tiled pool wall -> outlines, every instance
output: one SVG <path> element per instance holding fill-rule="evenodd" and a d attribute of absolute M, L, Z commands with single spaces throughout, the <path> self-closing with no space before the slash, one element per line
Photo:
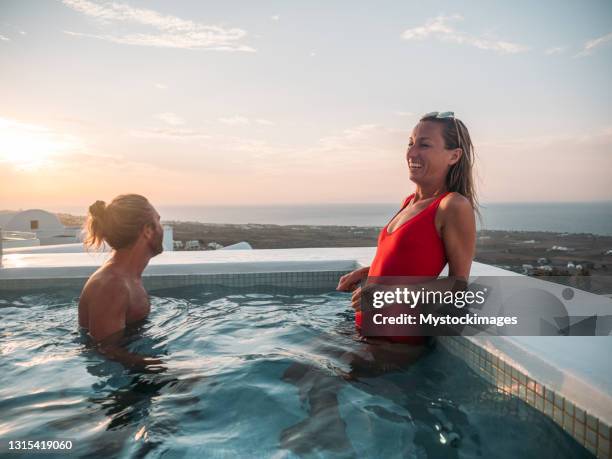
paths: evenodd
<path fill-rule="evenodd" d="M 611 426 L 590 414 L 556 392 L 525 375 L 522 371 L 503 359 L 497 356 L 465 337 L 439 337 L 439 342 L 454 355 L 464 360 L 471 369 L 486 380 L 496 386 L 499 391 L 519 398 L 551 418 L 582 445 L 599 458 L 612 458 L 612 445 Z"/>
<path fill-rule="evenodd" d="M 551 418 L 582 445 L 599 458 L 612 459 L 611 427 L 554 391 L 527 376 L 520 370 L 504 359 L 491 353 L 468 338 L 462 337 L 440 337 L 438 342 L 453 354 L 465 361 L 471 369 L 503 393 L 517 397 Z M 347 270 L 326 271 L 274 272 L 206 274 L 170 275 L 150 275 L 142 277 L 145 287 L 152 292 L 161 289 L 199 285 L 213 287 L 234 288 L 265 287 L 299 289 L 334 290 L 340 277 L 348 272 Z M 87 277 L 68 277 L 70 278 L 0 279 L 0 290 L 29 291 L 36 289 L 59 288 L 81 288 Z"/>
<path fill-rule="evenodd" d="M 350 271 L 346 270 L 333 270 L 331 271 L 272 272 L 246 273 L 200 274 L 162 275 L 153 275 L 143 276 L 143 282 L 147 290 L 151 292 L 160 289 L 201 285 L 205 286 L 229 288 L 268 287 L 277 288 L 287 288 L 306 289 L 322 291 L 335 289 L 341 276 Z M 0 279 L 0 291 L 27 291 L 54 288 L 82 288 L 88 278 L 84 277 L 33 278 L 29 279 Z"/>
<path fill-rule="evenodd" d="M 191 286 L 205 286 L 242 289 L 259 287 L 264 288 L 268 287 L 278 289 L 307 289 L 321 291 L 334 290 L 338 283 L 339 278 L 349 271 L 306 271 L 304 272 L 275 272 L 224 274 L 183 275 L 169 276 L 149 276 L 144 279 L 145 287 L 151 291 L 168 288 Z"/>

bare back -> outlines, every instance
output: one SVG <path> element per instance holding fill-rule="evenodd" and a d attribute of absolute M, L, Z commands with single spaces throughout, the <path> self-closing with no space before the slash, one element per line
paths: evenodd
<path fill-rule="evenodd" d="M 79 316 L 79 325 L 88 330 L 90 335 L 97 341 L 101 340 L 124 329 L 126 325 L 144 319 L 150 313 L 150 305 L 147 293 L 140 277 L 128 276 L 114 265 L 107 263 L 95 272 L 89 279 L 84 287 L 80 298 L 78 310 Z"/>

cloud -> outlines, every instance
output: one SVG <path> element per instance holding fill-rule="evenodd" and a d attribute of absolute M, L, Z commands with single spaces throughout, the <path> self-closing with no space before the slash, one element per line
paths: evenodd
<path fill-rule="evenodd" d="M 413 112 L 399 111 L 395 111 L 394 114 L 401 117 L 407 117 L 414 116 L 414 114 Z"/>
<path fill-rule="evenodd" d="M 174 113 L 168 112 L 164 112 L 166 113 L 161 113 L 156 115 L 155 118 L 164 122 L 170 125 L 175 126 L 185 124 L 185 121 L 180 117 Z"/>
<path fill-rule="evenodd" d="M 612 41 L 612 32 L 603 36 L 587 41 L 584 46 L 582 51 L 575 55 L 574 57 L 582 57 L 586 56 L 591 55 L 594 49 L 611 41 Z"/>
<path fill-rule="evenodd" d="M 0 173 L 5 170 L 26 173 L 41 171 L 45 174 L 62 170 L 76 170 L 81 171 L 86 167 L 92 167 L 99 171 L 107 167 L 124 169 L 132 167 L 140 171 L 157 167 L 146 162 L 140 162 L 131 160 L 122 155 L 92 152 L 82 138 L 60 129 L 51 128 L 47 126 L 25 123 L 14 119 L 0 118 Z"/>
<path fill-rule="evenodd" d="M 153 10 L 147 9 L 135 8 L 123 3 L 103 3 L 86 0 L 63 0 L 64 4 L 74 10 L 100 21 L 103 26 L 111 26 L 124 23 L 133 25 L 149 27 L 154 30 L 148 33 L 136 33 L 96 34 L 68 31 L 64 32 L 73 36 L 95 38 L 115 43 L 139 46 L 147 46 L 173 48 L 252 52 L 256 50 L 240 42 L 246 37 L 247 32 L 238 28 L 227 28 L 219 26 L 207 25 L 169 15 L 164 15 Z"/>
<path fill-rule="evenodd" d="M 201 131 L 197 130 L 178 128 L 162 128 L 160 129 L 152 129 L 134 130 L 130 131 L 130 135 L 140 138 L 150 139 L 173 140 L 186 141 L 200 139 L 209 139 L 211 136 Z"/>
<path fill-rule="evenodd" d="M 477 163 L 482 181 L 481 189 L 486 192 L 484 202 L 495 196 L 497 200 L 533 201 L 535 196 L 542 201 L 574 201 L 600 199 L 610 200 L 609 171 L 612 166 L 612 129 L 609 125 L 578 132 L 553 132 L 532 137 L 518 137 L 507 139 L 494 139 L 476 142 Z M 517 187 L 513 185 L 520 182 L 530 184 L 525 187 Z M 509 189 L 513 190 L 511 198 L 508 193 Z"/>
<path fill-rule="evenodd" d="M 0 36 L 0 41 L 10 41 L 10 39 L 8 37 L 1 35 Z"/>
<path fill-rule="evenodd" d="M 274 126 L 275 124 L 274 122 L 269 120 L 263 119 L 258 119 L 254 121 L 256 122 L 256 123 L 263 126 Z"/>
<path fill-rule="evenodd" d="M 487 38 L 476 36 L 457 30 L 450 25 L 449 22 L 462 21 L 463 17 L 459 15 L 445 16 L 441 15 L 427 21 L 424 25 L 405 30 L 400 37 L 405 40 L 422 40 L 430 38 L 434 38 L 440 41 L 472 46 L 484 50 L 494 51 L 500 54 L 513 54 L 527 51 L 529 48 L 523 45 L 511 42 L 498 40 L 492 40 Z"/>
<path fill-rule="evenodd" d="M 155 87 L 158 89 L 167 89 L 167 85 L 160 83 L 155 83 Z"/>
<path fill-rule="evenodd" d="M 272 15 L 270 19 L 274 21 L 279 21 L 280 19 L 280 15 Z"/>
<path fill-rule="evenodd" d="M 235 115 L 235 116 L 219 118 L 218 121 L 224 124 L 232 126 L 238 126 L 240 125 L 244 126 L 248 125 L 255 124 L 262 126 L 274 126 L 275 124 L 273 121 L 261 118 L 253 120 L 243 116 Z"/>
<path fill-rule="evenodd" d="M 346 155 L 353 160 L 357 160 L 360 157 L 366 158 L 376 156 L 373 152 L 381 152 L 392 153 L 399 145 L 403 145 L 408 131 L 384 127 L 377 124 L 361 124 L 343 130 L 332 135 L 320 138 L 313 150 L 322 153 L 332 153 L 338 159 L 347 160 L 341 155 Z"/>
<path fill-rule="evenodd" d="M 241 139 L 236 137 L 219 135 L 213 135 L 208 131 L 204 131 L 200 129 L 191 129 L 180 127 L 185 122 L 174 113 L 163 113 L 155 116 L 155 118 L 159 119 L 170 125 L 170 127 L 154 128 L 133 129 L 128 132 L 130 136 L 145 139 L 157 139 L 170 141 L 189 142 L 193 141 L 203 145 L 200 141 L 205 140 L 211 140 L 207 144 L 212 148 L 219 150 L 227 149 L 237 151 L 253 150 L 260 147 L 259 141 Z M 248 118 L 240 116 L 234 116 L 226 118 L 220 118 L 219 121 L 230 126 L 249 125 L 270 126 L 274 126 L 275 122 L 265 119 L 257 119 L 251 120 Z"/>
<path fill-rule="evenodd" d="M 546 55 L 555 55 L 562 54 L 565 50 L 565 48 L 563 47 L 552 47 L 545 50 L 545 52 Z"/>
<path fill-rule="evenodd" d="M 249 125 L 251 121 L 247 118 L 242 116 L 231 116 L 233 117 L 218 118 L 221 123 L 233 126 L 240 125 Z"/>

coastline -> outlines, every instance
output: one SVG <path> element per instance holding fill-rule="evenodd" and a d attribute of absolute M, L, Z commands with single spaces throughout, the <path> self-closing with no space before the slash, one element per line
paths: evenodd
<path fill-rule="evenodd" d="M 553 276 L 590 276 L 589 292 L 612 294 L 612 236 L 604 236 L 585 233 L 563 233 L 543 231 L 478 230 L 475 261 L 530 275 Z M 181 241 L 184 246 L 187 241 L 198 241 L 201 250 L 213 250 L 209 247 L 226 246 L 246 240 L 254 249 L 348 247 L 375 247 L 381 227 L 309 225 L 240 224 L 222 224 L 174 221 L 165 221 L 164 224 L 173 227 L 174 241 Z M 67 214 L 57 214 L 62 223 L 68 226 L 82 225 L 86 217 Z M 581 267 L 568 270 L 568 263 Z"/>

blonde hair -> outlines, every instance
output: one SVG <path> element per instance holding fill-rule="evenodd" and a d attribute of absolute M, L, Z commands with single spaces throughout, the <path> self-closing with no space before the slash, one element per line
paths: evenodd
<path fill-rule="evenodd" d="M 105 242 L 114 249 L 121 249 L 131 246 L 137 239 L 144 225 L 151 225 L 155 224 L 153 207 L 145 197 L 135 194 L 118 195 L 110 204 L 106 205 L 104 201 L 97 201 L 89 207 L 89 213 L 85 225 L 86 237 L 84 242 L 87 247 L 98 248 Z"/>
<path fill-rule="evenodd" d="M 459 193 L 468 199 L 480 220 L 481 217 L 475 186 L 474 173 L 475 151 L 470 135 L 467 128 L 463 122 L 457 118 L 452 117 L 444 118 L 439 118 L 435 116 L 423 116 L 420 121 L 434 122 L 442 126 L 442 131 L 446 149 L 454 149 L 459 148 L 462 150 L 462 154 L 458 162 L 452 165 L 449 170 L 446 177 L 446 184 L 448 191 Z"/>

